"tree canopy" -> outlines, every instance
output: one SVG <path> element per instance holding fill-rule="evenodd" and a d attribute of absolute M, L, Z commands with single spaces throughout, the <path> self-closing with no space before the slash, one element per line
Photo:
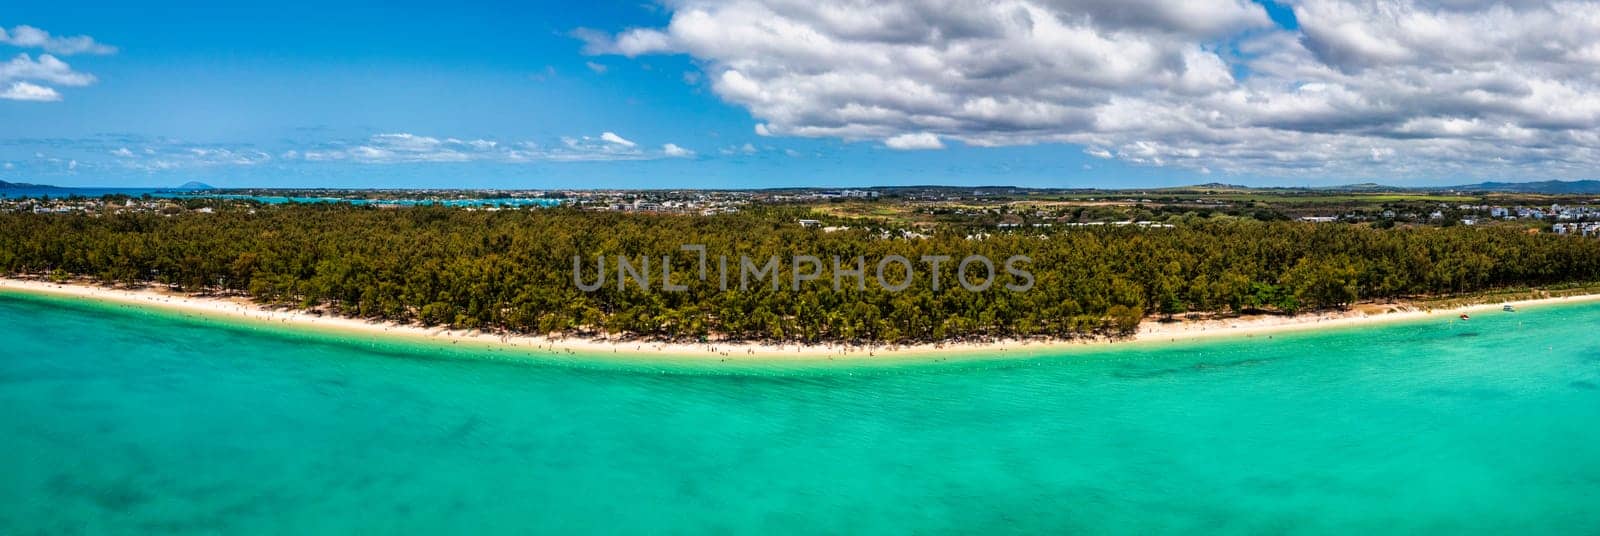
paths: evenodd
<path fill-rule="evenodd" d="M 1340 307 L 1362 300 L 1465 293 L 1497 288 L 1600 280 L 1600 241 L 1472 227 L 1374 229 L 1365 226 L 1195 218 L 1167 229 L 1108 226 L 995 230 L 976 235 L 959 228 L 940 228 L 924 238 L 906 238 L 868 226 L 829 233 L 795 224 L 814 215 L 803 207 L 773 206 L 714 216 L 630 214 L 558 209 L 479 211 L 442 207 L 387 209 L 339 204 L 291 204 L 175 214 L 131 213 L 98 215 L 0 214 L 0 270 L 15 274 L 67 274 L 129 284 L 159 283 L 186 290 L 238 292 L 264 303 L 320 309 L 358 318 L 527 333 L 609 334 L 691 340 L 713 337 L 793 341 L 918 342 L 997 337 L 1072 337 L 1129 333 L 1145 315 L 1266 310 L 1287 312 Z M 710 257 L 790 258 L 795 255 L 865 257 L 870 279 L 883 256 L 981 255 L 997 260 L 1024 254 L 1036 283 L 1031 290 L 969 292 L 951 283 L 955 266 L 946 264 L 942 288 L 933 291 L 927 270 L 915 270 L 910 288 L 892 293 L 874 284 L 833 290 L 830 261 L 819 281 L 794 291 L 782 269 L 783 285 L 720 289 L 715 276 L 700 282 L 698 257 L 679 250 L 682 244 L 704 244 Z M 573 284 L 573 256 L 582 257 L 591 279 L 594 258 L 651 258 L 652 271 L 663 256 L 671 256 L 675 283 L 688 285 L 682 293 L 611 284 L 589 293 Z"/>

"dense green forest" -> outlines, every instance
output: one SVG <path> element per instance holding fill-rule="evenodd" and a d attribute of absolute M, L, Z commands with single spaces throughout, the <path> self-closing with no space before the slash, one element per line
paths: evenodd
<path fill-rule="evenodd" d="M 167 284 L 192 292 L 241 292 L 261 302 L 327 310 L 347 316 L 468 328 L 535 333 L 613 334 L 693 340 L 703 338 L 908 342 L 1001 337 L 1073 337 L 1127 334 L 1148 314 L 1333 308 L 1364 300 L 1473 292 L 1496 288 L 1600 280 L 1600 241 L 1472 227 L 1377 229 L 1354 225 L 1269 222 L 1228 218 L 1191 218 L 1171 228 L 1104 227 L 994 229 L 942 228 L 925 238 L 906 238 L 869 225 L 831 233 L 795 224 L 812 213 L 800 206 L 758 206 L 738 214 L 707 216 L 629 214 L 558 209 L 479 211 L 433 207 L 379 210 L 334 203 L 224 209 L 215 213 L 76 215 L 0 214 L 0 269 L 10 273 L 92 277 L 106 282 Z M 779 291 L 765 285 L 722 291 L 715 282 L 683 276 L 684 293 L 609 285 L 588 293 L 573 284 L 573 256 L 581 256 L 591 280 L 594 256 L 673 257 L 673 277 L 697 273 L 698 259 L 677 249 L 683 244 L 704 244 L 711 255 L 788 258 L 798 254 L 867 258 L 868 268 L 886 255 L 985 255 L 997 261 L 1018 254 L 1032 257 L 1028 269 L 1038 282 L 1031 290 L 970 292 L 948 282 L 936 292 L 921 269 L 909 290 L 893 294 L 873 284 L 836 291 L 824 280 L 793 291 L 786 280 Z"/>

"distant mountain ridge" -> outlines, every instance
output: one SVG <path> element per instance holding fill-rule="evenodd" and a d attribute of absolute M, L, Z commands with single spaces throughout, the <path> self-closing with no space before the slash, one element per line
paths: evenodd
<path fill-rule="evenodd" d="M 66 189 L 60 187 L 49 185 L 22 183 L 13 183 L 0 180 L 0 189 L 33 189 L 37 190 L 54 189 Z"/>
<path fill-rule="evenodd" d="M 177 190 L 212 190 L 216 188 L 208 184 L 196 181 L 189 181 L 175 188 Z"/>
<path fill-rule="evenodd" d="M 1475 191 L 1552 194 L 1600 194 L 1600 180 L 1576 180 L 1572 181 L 1554 180 L 1533 182 L 1486 182 L 1475 184 L 1450 187 L 1444 189 Z"/>

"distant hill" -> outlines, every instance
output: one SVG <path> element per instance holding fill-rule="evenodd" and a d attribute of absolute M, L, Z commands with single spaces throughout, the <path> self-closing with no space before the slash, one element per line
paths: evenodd
<path fill-rule="evenodd" d="M 1548 194 L 1600 194 L 1600 180 L 1580 180 L 1572 181 L 1551 180 L 1547 181 L 1514 183 L 1506 182 L 1487 182 L 1446 188 L 1454 190 L 1502 192 Z"/>
<path fill-rule="evenodd" d="M 42 190 L 66 189 L 64 188 L 49 185 L 45 185 L 25 183 L 13 183 L 4 181 L 0 181 L 0 189 L 19 189 Z"/>
<path fill-rule="evenodd" d="M 177 190 L 211 190 L 216 188 L 208 184 L 196 181 L 189 181 L 175 188 Z"/>
<path fill-rule="evenodd" d="M 1200 184 L 1182 188 L 1224 190 L 1246 190 L 1251 188 L 1241 185 L 1230 184 L 1215 182 Z"/>
<path fill-rule="evenodd" d="M 1359 183 L 1327 188 L 1325 188 L 1330 190 L 1364 192 L 1393 192 L 1409 190 L 1408 188 L 1392 186 L 1375 183 Z"/>

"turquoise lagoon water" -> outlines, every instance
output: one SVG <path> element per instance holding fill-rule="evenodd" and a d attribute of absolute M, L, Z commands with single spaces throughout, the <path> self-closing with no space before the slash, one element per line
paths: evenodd
<path fill-rule="evenodd" d="M 415 343 L 338 342 L 277 328 L 221 324 L 75 301 L 0 295 L 0 534 L 139 533 L 841 533 L 1488 533 L 1595 534 L 1600 522 L 1600 305 L 1562 305 L 1480 315 L 1467 323 L 1438 320 L 1276 337 L 1076 350 L 1049 356 L 892 364 L 742 364 L 628 363 L 591 358 L 519 356 Z"/>

